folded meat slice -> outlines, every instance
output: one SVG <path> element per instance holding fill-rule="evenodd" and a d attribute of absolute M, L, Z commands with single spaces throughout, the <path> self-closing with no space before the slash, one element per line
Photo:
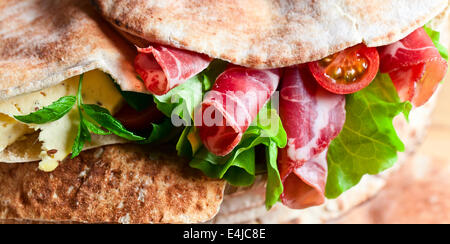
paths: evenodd
<path fill-rule="evenodd" d="M 419 106 L 423 105 L 432 96 L 438 85 L 443 79 L 447 71 L 447 62 L 441 56 L 438 50 L 433 43 L 431 39 L 423 28 L 420 28 L 415 31 L 405 38 L 392 44 L 378 48 L 380 56 L 380 72 L 389 74 L 398 92 L 401 99 L 405 101 L 411 101 L 414 105 Z"/>
<path fill-rule="evenodd" d="M 260 70 L 231 66 L 218 77 L 211 91 L 207 93 L 201 105 L 196 114 L 196 125 L 203 143 L 208 150 L 218 156 L 224 156 L 231 152 L 239 143 L 243 135 L 257 115 L 261 108 L 265 105 L 277 88 L 280 78 L 280 72 L 278 69 L 268 70 Z"/>
<path fill-rule="evenodd" d="M 137 72 L 143 80 L 149 92 L 156 95 L 163 95 L 172 89 L 201 72 L 209 65 L 212 59 L 205 55 L 192 52 L 171 47 L 159 45 L 153 45 L 147 48 L 138 48 L 138 54 L 135 59 L 134 65 Z"/>
<path fill-rule="evenodd" d="M 323 152 L 304 162 L 301 166 L 293 167 L 288 163 L 282 164 L 279 166 L 283 181 L 284 191 L 281 196 L 283 204 L 290 207 L 299 209 L 322 204 L 325 198 L 324 196 L 327 174 L 327 150 L 324 150 Z M 289 162 L 289 160 L 286 149 L 280 155 L 279 162 Z"/>
<path fill-rule="evenodd" d="M 287 146 L 280 150 L 278 161 L 279 170 L 284 189 L 281 199 L 283 204 L 291 208 L 300 209 L 324 203 L 324 194 L 327 175 L 327 165 L 326 156 L 329 143 L 339 134 L 343 127 L 345 120 L 345 96 L 331 93 L 319 86 L 312 76 L 307 66 L 294 66 L 286 69 L 281 85 L 280 104 L 280 116 L 287 134 L 288 140 Z"/>

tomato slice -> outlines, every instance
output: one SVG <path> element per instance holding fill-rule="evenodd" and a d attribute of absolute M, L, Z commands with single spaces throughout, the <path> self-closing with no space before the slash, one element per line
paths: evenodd
<path fill-rule="evenodd" d="M 136 110 L 127 104 L 126 104 L 113 116 L 117 119 L 129 130 L 136 131 L 143 130 L 151 127 L 151 123 L 157 122 L 163 119 L 164 115 L 158 110 L 155 104 L 150 105 L 149 107 L 141 111 Z"/>
<path fill-rule="evenodd" d="M 309 63 L 309 67 L 313 75 L 319 84 L 324 88 L 333 93 L 340 94 L 349 94 L 354 93 L 368 86 L 373 81 L 379 70 L 379 56 L 376 48 L 369 48 L 364 44 L 360 44 L 337 53 L 318 61 Z"/>

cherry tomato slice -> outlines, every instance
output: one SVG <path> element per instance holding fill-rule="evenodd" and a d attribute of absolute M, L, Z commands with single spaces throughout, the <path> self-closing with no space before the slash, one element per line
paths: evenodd
<path fill-rule="evenodd" d="M 151 128 L 151 123 L 157 122 L 163 119 L 164 115 L 157 109 L 155 104 L 150 105 L 149 107 L 141 111 L 136 110 L 127 104 L 126 104 L 113 116 L 120 121 L 128 130 L 137 131 L 149 128 Z"/>
<path fill-rule="evenodd" d="M 363 44 L 360 44 L 340 52 L 327 57 L 319 61 L 308 63 L 309 67 L 313 75 L 319 84 L 324 88 L 333 93 L 340 94 L 349 94 L 354 93 L 368 86 L 373 81 L 379 70 L 379 55 L 376 48 L 370 48 Z"/>

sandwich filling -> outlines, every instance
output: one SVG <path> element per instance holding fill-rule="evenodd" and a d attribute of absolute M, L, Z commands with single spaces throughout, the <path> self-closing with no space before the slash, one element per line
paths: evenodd
<path fill-rule="evenodd" d="M 0 119 L 1 123 L 0 132 L 3 135 L 8 135 L 8 137 L 1 137 L 0 146 L 0 151 L 2 151 L 8 146 L 27 135 L 35 131 L 39 131 L 39 140 L 42 144 L 41 160 L 39 168 L 44 171 L 53 171 L 58 165 L 58 163 L 68 156 L 72 151 L 72 145 L 77 135 L 78 126 L 80 122 L 76 108 L 71 108 L 69 112 L 59 119 L 48 123 L 40 124 L 29 123 L 27 124 L 15 119 L 14 116 L 25 115 L 35 112 L 51 104 L 62 97 L 77 94 L 79 75 L 68 79 L 53 87 L 48 88 L 41 91 L 23 95 L 0 102 Z M 117 112 L 121 107 L 124 101 L 119 92 L 115 87 L 109 76 L 98 70 L 88 72 L 84 76 L 85 84 L 82 91 L 83 96 L 86 102 L 100 105 L 113 113 Z"/>
<path fill-rule="evenodd" d="M 439 43 L 439 34 L 426 26 L 417 30 L 402 40 L 387 46 L 376 48 L 360 44 L 315 62 L 276 69 L 260 70 L 238 66 L 200 54 L 175 48 L 154 44 L 146 48 L 139 48 L 134 64 L 137 73 L 150 94 L 125 91 L 114 85 L 108 76 L 99 71 L 88 72 L 84 76 L 71 78 L 54 87 L 1 102 L 0 113 L 1 132 L 11 136 L 0 140 L 0 150 L 33 131 L 39 131 L 42 148 L 40 169 L 47 171 L 53 170 L 67 155 L 77 156 L 86 143 L 91 141 L 91 133 L 101 135 L 113 134 L 138 143 L 174 143 L 179 156 L 189 158 L 191 167 L 198 169 L 209 177 L 224 179 L 234 186 L 248 186 L 254 183 L 257 174 L 267 174 L 266 207 L 270 208 L 279 201 L 288 207 L 300 209 L 321 204 L 328 198 L 335 198 L 358 183 L 364 174 L 377 174 L 393 165 L 397 158 L 397 153 L 405 149 L 392 124 L 393 118 L 401 113 L 407 118 L 412 106 L 421 106 L 431 97 L 447 71 L 446 50 Z"/>

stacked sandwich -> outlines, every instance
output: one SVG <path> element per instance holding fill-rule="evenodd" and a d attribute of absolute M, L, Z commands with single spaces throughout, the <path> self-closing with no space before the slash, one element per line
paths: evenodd
<path fill-rule="evenodd" d="M 293 209 L 303 209 L 323 204 L 326 198 L 336 198 L 359 183 L 364 174 L 376 175 L 395 165 L 398 153 L 406 149 L 393 125 L 393 119 L 399 115 L 409 119 L 411 110 L 423 108 L 438 88 L 447 71 L 447 52 L 430 20 L 444 15 L 449 1 L 392 0 L 366 1 L 213 1 L 203 2 L 182 0 L 154 1 L 133 0 L 59 1 L 29 1 L 10 1 L 0 7 L 0 161 L 5 163 L 0 165 L 0 219 L 46 221 L 145 223 L 204 222 L 214 217 L 221 205 L 226 184 L 240 188 L 262 184 L 266 210 L 281 204 Z"/>

